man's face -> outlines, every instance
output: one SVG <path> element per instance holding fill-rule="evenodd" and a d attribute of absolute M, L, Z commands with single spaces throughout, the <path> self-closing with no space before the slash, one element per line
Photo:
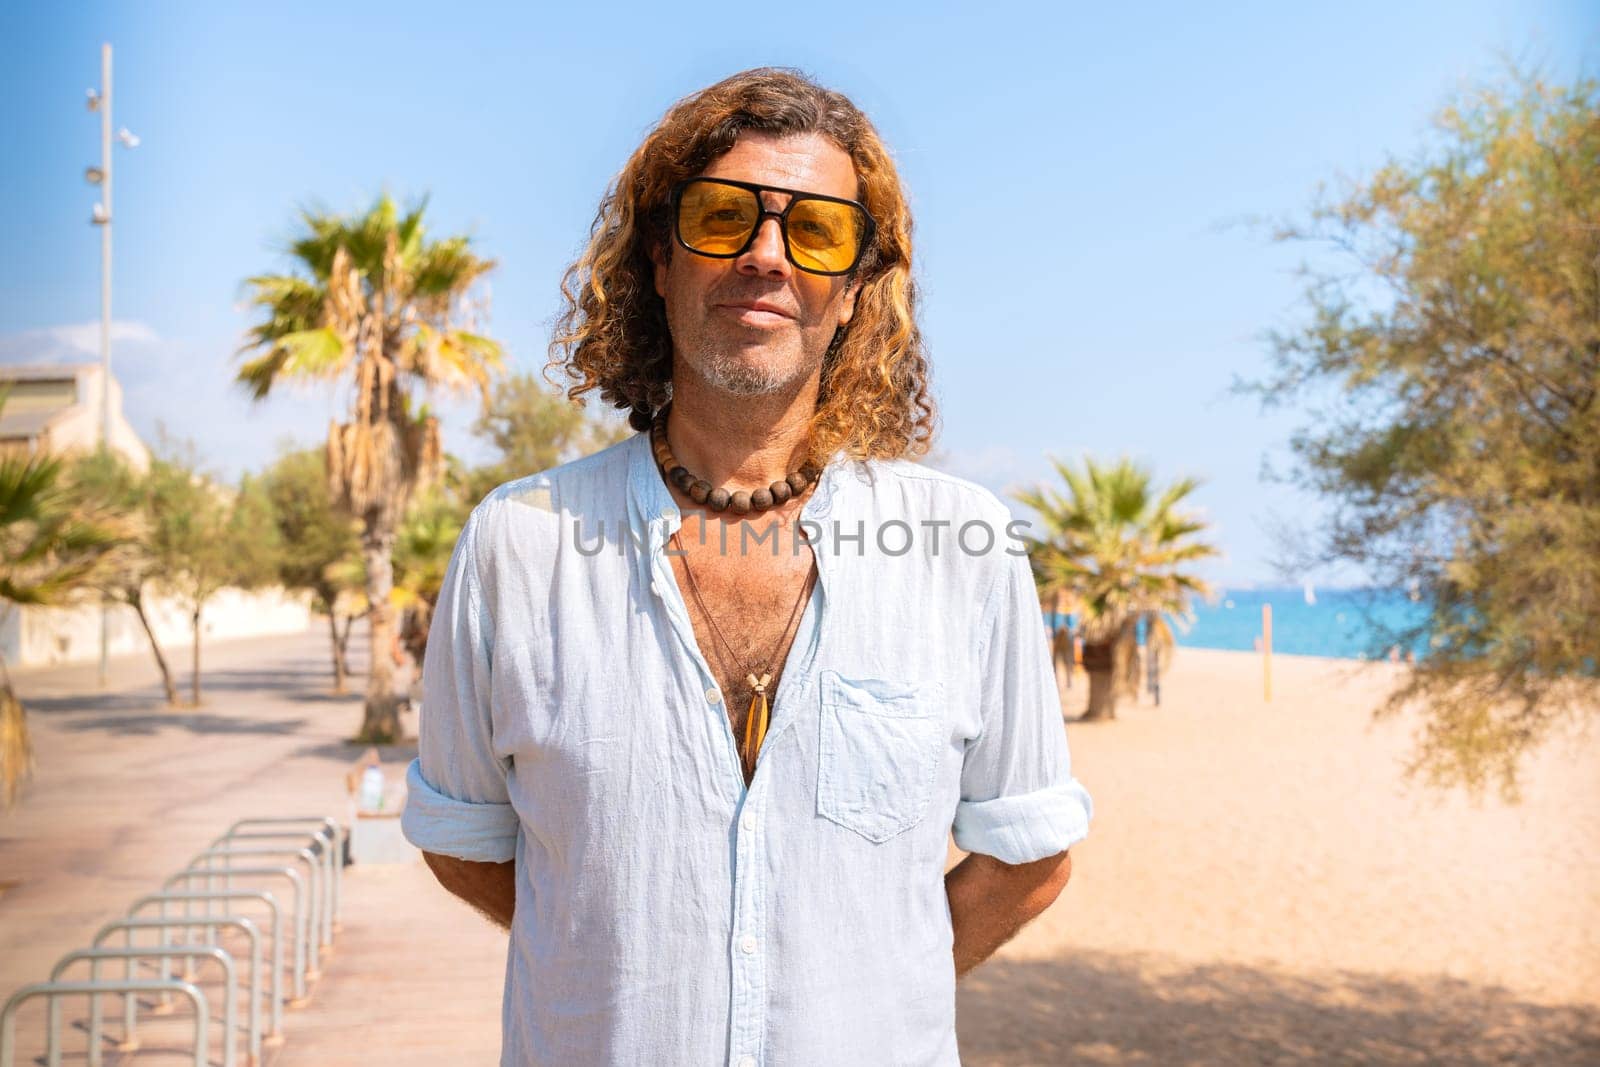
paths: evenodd
<path fill-rule="evenodd" d="M 851 319 L 858 287 L 846 277 L 814 275 L 798 269 L 787 258 L 777 218 L 765 218 L 750 248 L 733 259 L 708 258 L 674 245 L 669 263 L 659 249 L 654 254 L 656 291 L 663 297 L 674 348 L 675 374 L 689 373 L 720 391 L 745 397 L 778 392 L 818 371 L 836 330 Z M 819 135 L 779 136 L 746 131 L 703 175 L 853 199 L 858 195 L 857 178 L 849 156 L 832 141 Z M 780 212 L 789 200 L 788 194 L 762 193 L 764 208 Z"/>

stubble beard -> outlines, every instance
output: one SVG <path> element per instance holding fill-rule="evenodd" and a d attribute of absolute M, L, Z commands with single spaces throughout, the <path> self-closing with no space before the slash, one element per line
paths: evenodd
<path fill-rule="evenodd" d="M 805 376 L 808 370 L 799 337 L 773 339 L 760 349 L 756 359 L 751 359 L 750 347 L 727 339 L 708 337 L 703 334 L 696 340 L 694 372 L 714 388 L 734 396 L 749 398 L 776 393 Z"/>

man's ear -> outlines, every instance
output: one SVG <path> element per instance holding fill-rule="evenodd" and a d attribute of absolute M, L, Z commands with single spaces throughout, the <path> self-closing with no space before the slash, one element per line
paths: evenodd
<path fill-rule="evenodd" d="M 850 322 L 853 317 L 857 298 L 860 292 L 861 284 L 858 279 L 852 279 L 847 285 L 841 296 L 838 325 L 842 328 Z"/>
<path fill-rule="evenodd" d="M 665 251 L 659 243 L 651 242 L 649 254 L 654 267 L 653 275 L 654 287 L 658 295 L 664 299 L 667 279 L 668 262 Z"/>

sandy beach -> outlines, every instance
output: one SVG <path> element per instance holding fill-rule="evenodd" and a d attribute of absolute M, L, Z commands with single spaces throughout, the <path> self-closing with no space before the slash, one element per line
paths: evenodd
<path fill-rule="evenodd" d="M 1407 785 L 1401 772 L 1417 720 L 1370 721 L 1394 667 L 1275 655 L 1273 702 L 1263 701 L 1260 656 L 1182 648 L 1163 688 L 1163 704 L 1122 707 L 1117 722 L 1068 725 L 1075 769 L 1097 803 L 1091 837 L 1075 848 L 1073 880 L 1059 902 L 962 984 L 958 1029 L 970 1064 L 1329 1062 L 1366 1063 L 1594 1063 L 1600 1059 L 1600 755 L 1579 737 L 1548 745 L 1527 767 L 1523 802 L 1515 806 Z M 1075 714 L 1084 695 L 1081 678 L 1066 707 Z"/>
<path fill-rule="evenodd" d="M 957 1027 L 968 1066 L 1076 1064 L 1478 1063 L 1585 1064 L 1600 1062 L 1600 762 L 1580 738 L 1546 747 L 1530 765 L 1521 806 L 1405 786 L 1399 771 L 1414 723 L 1368 721 L 1393 667 L 1281 656 L 1274 659 L 1274 701 L 1263 702 L 1257 656 L 1182 649 L 1165 683 L 1163 706 L 1123 705 L 1115 723 L 1068 725 L 1075 771 L 1095 797 L 1092 836 L 1074 849 L 1074 878 L 1061 900 L 959 986 Z M 358 750 L 341 742 L 356 721 L 355 699 L 327 697 L 323 645 L 316 635 L 217 645 L 204 710 L 161 710 L 152 670 L 136 659 L 116 666 L 113 693 L 96 693 L 91 669 L 20 672 L 19 687 L 32 704 L 40 772 L 22 808 L 0 819 L 0 879 L 20 882 L 0 897 L 0 998 L 34 978 L 233 819 L 276 808 L 342 811 L 342 772 Z M 496 1063 L 504 938 L 437 888 L 421 863 L 348 869 L 343 930 L 307 1005 L 285 1017 L 286 1043 L 266 1057 L 274 1065 Z M 411 755 L 400 745 L 383 753 L 392 777 Z M 1081 675 L 1065 706 L 1074 715 L 1085 694 Z M 173 1062 L 146 1055 L 127 1062 Z"/>

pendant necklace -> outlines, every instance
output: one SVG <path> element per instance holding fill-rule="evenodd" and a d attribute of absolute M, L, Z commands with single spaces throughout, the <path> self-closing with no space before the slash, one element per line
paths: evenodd
<path fill-rule="evenodd" d="M 690 568 L 678 532 L 674 531 L 672 538 L 678 548 L 691 593 L 715 635 L 721 642 L 733 663 L 743 673 L 753 692 L 744 727 L 744 736 L 740 755 L 745 767 L 753 769 L 767 731 L 770 711 L 766 693 L 772 679 L 772 669 L 811 586 L 816 572 L 814 563 L 808 571 L 794 606 L 776 645 L 765 662 L 755 670 L 749 669 L 740 661 L 707 607 Z"/>

